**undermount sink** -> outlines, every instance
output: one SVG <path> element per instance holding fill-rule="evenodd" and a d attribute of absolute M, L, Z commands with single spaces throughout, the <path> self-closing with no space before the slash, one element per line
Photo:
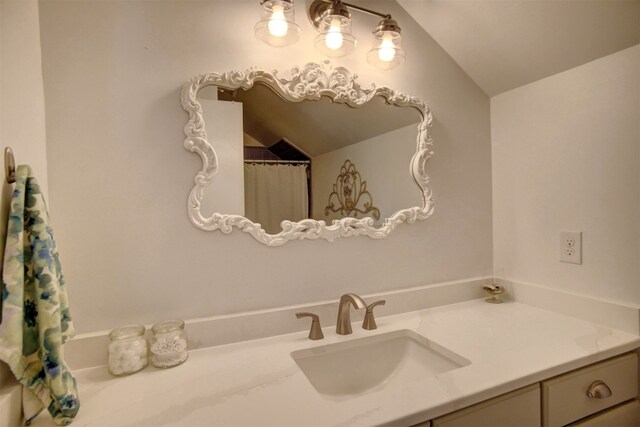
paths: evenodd
<path fill-rule="evenodd" d="M 410 330 L 400 330 L 368 337 L 291 352 L 292 357 L 316 390 L 321 394 L 328 397 L 346 397 L 367 393 L 385 385 L 407 383 L 469 365 L 470 361 Z"/>

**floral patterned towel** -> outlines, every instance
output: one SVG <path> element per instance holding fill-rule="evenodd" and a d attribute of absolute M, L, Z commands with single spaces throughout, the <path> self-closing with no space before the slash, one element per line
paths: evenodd
<path fill-rule="evenodd" d="M 64 361 L 63 344 L 75 334 L 69 313 L 67 295 L 56 246 L 54 241 L 44 198 L 29 166 L 18 166 L 16 174 L 16 184 L 10 208 L 2 276 L 2 305 L 0 329 L 0 359 L 8 364 L 16 378 L 23 386 L 23 410 L 27 425 L 45 406 L 58 425 L 68 425 L 79 411 L 79 404 L 76 381 Z"/>

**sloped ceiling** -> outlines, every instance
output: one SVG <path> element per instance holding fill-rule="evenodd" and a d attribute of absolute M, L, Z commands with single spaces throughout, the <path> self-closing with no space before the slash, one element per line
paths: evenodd
<path fill-rule="evenodd" d="M 490 97 L 585 63 L 640 43 L 640 0 L 397 0 L 400 5 L 435 39 Z"/>
<path fill-rule="evenodd" d="M 265 146 L 269 146 L 284 138 L 308 156 L 315 157 L 392 131 L 410 125 L 415 125 L 416 129 L 422 118 L 417 109 L 409 107 L 398 107 L 387 103 L 384 97 L 380 96 L 373 97 L 369 102 L 357 108 L 350 107 L 345 104 L 334 103 L 327 97 L 323 97 L 319 100 L 294 103 L 285 100 L 264 84 L 259 83 L 247 90 L 219 90 L 217 98 L 221 100 L 243 102 L 243 126 L 244 132 Z"/>

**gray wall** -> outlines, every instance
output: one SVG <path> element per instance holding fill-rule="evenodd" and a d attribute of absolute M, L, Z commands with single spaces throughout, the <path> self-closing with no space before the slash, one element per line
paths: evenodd
<path fill-rule="evenodd" d="M 311 48 L 315 32 L 307 21 L 304 1 L 296 1 L 297 20 L 304 33 L 298 45 L 282 49 L 270 48 L 254 38 L 252 29 L 261 12 L 257 1 L 138 1 L 80 2 L 42 1 L 40 13 L 47 125 L 50 204 L 78 331 L 83 332 L 101 330 L 132 322 L 148 323 L 172 317 L 187 318 L 215 315 L 337 298 L 347 290 L 362 294 L 490 274 L 492 266 L 491 173 L 489 99 L 452 60 L 394 1 L 366 1 L 368 6 L 392 13 L 402 26 L 408 61 L 399 68 L 386 73 L 370 67 L 365 60 L 376 18 L 354 13 L 354 32 L 360 43 L 355 55 L 332 62 L 357 72 L 361 84 L 378 83 L 424 98 L 434 111 L 435 156 L 428 165 L 437 206 L 432 218 L 418 224 L 400 226 L 388 239 L 377 241 L 362 237 L 333 241 L 297 241 L 278 248 L 265 247 L 243 232 L 229 235 L 199 231 L 187 221 L 186 202 L 195 172 L 201 167 L 199 157 L 184 150 L 182 129 L 188 118 L 179 105 L 180 86 L 197 73 L 245 69 L 254 66 L 287 71 L 293 66 L 326 59 Z"/>
<path fill-rule="evenodd" d="M 494 207 L 494 261 L 496 274 L 508 278 L 625 303 L 640 304 L 640 183 L 638 167 L 640 160 L 640 45 L 632 47 L 572 69 L 504 93 L 491 99 Z M 559 263 L 559 234 L 561 230 L 582 231 L 583 265 Z"/>

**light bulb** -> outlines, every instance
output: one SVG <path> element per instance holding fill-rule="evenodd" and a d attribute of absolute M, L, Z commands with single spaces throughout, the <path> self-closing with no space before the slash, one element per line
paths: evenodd
<path fill-rule="evenodd" d="M 343 43 L 343 36 L 341 30 L 341 23 L 339 19 L 332 19 L 325 41 L 326 45 L 329 49 L 336 50 L 341 48 Z"/>
<path fill-rule="evenodd" d="M 386 62 L 391 62 L 394 58 L 396 54 L 396 49 L 394 44 L 390 35 L 385 35 L 382 40 L 382 42 L 378 51 L 378 56 L 381 61 Z"/>
<path fill-rule="evenodd" d="M 272 15 L 268 23 L 268 27 L 270 34 L 276 37 L 283 37 L 287 34 L 288 30 L 288 24 L 285 17 L 284 12 L 284 7 L 281 5 L 274 5 L 272 9 Z"/>

